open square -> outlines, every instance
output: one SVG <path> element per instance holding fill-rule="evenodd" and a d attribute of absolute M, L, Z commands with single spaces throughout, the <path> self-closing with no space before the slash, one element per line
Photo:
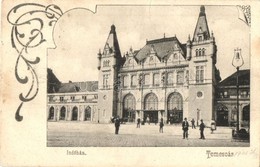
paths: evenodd
<path fill-rule="evenodd" d="M 231 136 L 232 132 L 232 129 L 227 127 L 218 127 L 216 131 L 212 135 L 209 128 L 205 128 L 205 140 L 199 139 L 199 128 L 193 129 L 189 128 L 189 135 L 188 139 L 182 139 L 182 130 L 181 125 L 164 125 L 164 133 L 159 133 L 159 125 L 152 124 L 148 125 L 148 124 L 143 125 L 142 124 L 140 128 L 136 128 L 136 124 L 121 124 L 119 134 L 115 136 L 115 129 L 114 124 L 100 124 L 81 122 L 48 122 L 48 137 L 47 146 L 50 147 L 238 147 L 248 147 L 250 146 L 249 142 L 233 141 Z"/>

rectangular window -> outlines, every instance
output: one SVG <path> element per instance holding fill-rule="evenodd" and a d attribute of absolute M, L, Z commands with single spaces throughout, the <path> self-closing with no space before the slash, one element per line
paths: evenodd
<path fill-rule="evenodd" d="M 144 85 L 149 85 L 150 81 L 150 75 L 149 74 L 145 74 L 144 77 Z"/>
<path fill-rule="evenodd" d="M 62 102 L 64 101 L 64 97 L 62 95 L 60 98 L 61 103 Z"/>
<path fill-rule="evenodd" d="M 172 85 L 173 83 L 173 77 L 174 79 L 173 74 L 173 72 L 169 72 L 168 74 L 167 72 L 167 85 Z"/>
<path fill-rule="evenodd" d="M 248 95 L 247 91 L 242 91 L 241 93 L 241 97 L 244 98 L 246 98 Z"/>
<path fill-rule="evenodd" d="M 196 83 L 203 83 L 204 81 L 204 66 L 197 66 L 196 69 Z"/>
<path fill-rule="evenodd" d="M 159 78 L 159 74 L 157 73 L 153 75 L 153 85 L 155 86 L 159 86 L 160 83 Z"/>
<path fill-rule="evenodd" d="M 184 71 L 178 71 L 177 74 L 177 84 L 183 84 L 184 80 Z"/>
<path fill-rule="evenodd" d="M 123 79 L 123 87 L 127 87 L 129 84 L 128 80 L 128 76 L 124 76 Z"/>
<path fill-rule="evenodd" d="M 131 77 L 131 86 L 134 86 L 132 87 L 137 86 L 137 77 L 138 76 L 134 75 L 132 76 Z"/>
<path fill-rule="evenodd" d="M 82 96 L 82 98 L 85 102 L 87 98 L 86 96 Z"/>
<path fill-rule="evenodd" d="M 228 96 L 228 92 L 226 90 L 224 93 L 224 97 L 227 98 Z"/>
<path fill-rule="evenodd" d="M 54 96 L 49 96 L 49 102 L 52 102 L 54 98 Z"/>
<path fill-rule="evenodd" d="M 106 89 L 109 87 L 108 82 L 109 74 L 105 74 L 104 76 L 103 74 L 103 88 Z"/>

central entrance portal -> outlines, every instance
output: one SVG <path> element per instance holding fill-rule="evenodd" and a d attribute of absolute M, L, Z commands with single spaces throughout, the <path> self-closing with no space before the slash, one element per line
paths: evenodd
<path fill-rule="evenodd" d="M 148 123 L 148 119 L 150 123 L 158 123 L 158 111 L 144 111 L 144 122 Z"/>
<path fill-rule="evenodd" d="M 147 94 L 144 100 L 144 114 L 143 116 L 144 122 L 151 122 L 153 123 L 158 122 L 158 100 L 157 96 L 153 93 L 148 93 L 150 94 Z"/>
<path fill-rule="evenodd" d="M 167 122 L 172 124 L 175 123 L 181 123 L 183 118 L 183 99 L 180 93 L 176 92 L 174 92 L 170 94 L 167 101 L 167 108 L 168 112 L 167 117 Z"/>

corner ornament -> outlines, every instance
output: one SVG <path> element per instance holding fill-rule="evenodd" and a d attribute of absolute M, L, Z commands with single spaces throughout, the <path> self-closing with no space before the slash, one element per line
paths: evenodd
<path fill-rule="evenodd" d="M 250 28 L 251 24 L 251 6 L 249 5 L 237 5 L 238 14 L 238 18 L 248 25 Z"/>
<path fill-rule="evenodd" d="M 51 5 L 45 6 L 40 4 L 32 3 L 23 3 L 25 4 L 20 4 L 11 9 L 8 14 L 7 17 L 8 22 L 12 25 L 11 34 L 11 41 L 12 47 L 16 50 L 18 55 L 16 60 L 15 69 L 15 76 L 17 80 L 20 84 L 28 84 L 29 87 L 27 93 L 20 93 L 19 98 L 21 102 L 15 113 L 15 119 L 19 122 L 23 120 L 23 116 L 20 115 L 20 111 L 22 107 L 24 102 L 28 102 L 32 100 L 37 96 L 39 89 L 39 82 L 37 74 L 33 66 L 40 62 L 40 57 L 29 55 L 30 49 L 35 48 L 47 41 L 44 37 L 44 30 L 47 26 L 52 27 L 63 14 L 62 10 L 56 5 Z M 28 74 L 23 74 L 25 70 Z"/>

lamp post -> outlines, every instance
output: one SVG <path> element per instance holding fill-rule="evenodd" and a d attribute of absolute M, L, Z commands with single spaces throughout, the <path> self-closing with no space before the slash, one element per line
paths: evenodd
<path fill-rule="evenodd" d="M 244 63 L 244 61 L 241 54 L 241 49 L 237 48 L 238 49 L 234 49 L 234 56 L 232 61 L 232 65 L 237 69 L 236 83 L 237 93 L 237 121 L 236 130 L 238 133 L 239 129 L 239 81 L 238 83 L 239 79 L 239 69 Z"/>

